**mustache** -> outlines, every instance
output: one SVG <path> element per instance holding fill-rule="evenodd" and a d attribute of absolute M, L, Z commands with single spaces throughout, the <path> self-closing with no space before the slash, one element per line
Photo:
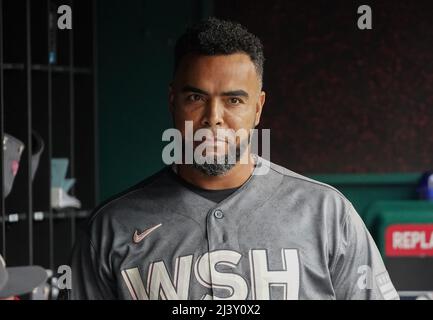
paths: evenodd
<path fill-rule="evenodd" d="M 193 132 L 192 136 L 182 137 L 182 141 L 195 142 L 202 142 L 206 141 L 211 142 L 231 142 L 243 140 L 251 136 L 251 131 L 236 131 L 232 129 L 215 129 L 199 128 Z"/>

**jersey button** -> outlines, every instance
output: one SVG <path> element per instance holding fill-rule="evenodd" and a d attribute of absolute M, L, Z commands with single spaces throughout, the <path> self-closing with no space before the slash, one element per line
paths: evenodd
<path fill-rule="evenodd" d="M 218 219 L 220 219 L 224 217 L 224 215 L 222 211 L 218 209 L 214 211 L 214 216 Z"/>

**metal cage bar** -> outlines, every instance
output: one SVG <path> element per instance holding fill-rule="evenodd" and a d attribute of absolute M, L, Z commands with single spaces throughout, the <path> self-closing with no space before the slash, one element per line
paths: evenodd
<path fill-rule="evenodd" d="M 2 249 L 1 247 L 3 257 L 6 259 L 6 219 L 4 195 L 4 162 L 3 149 L 4 127 L 4 85 L 3 52 L 3 0 L 0 0 L 0 135 L 1 139 L 0 158 L 0 172 L 1 190 L 0 207 L 2 219 L 1 225 L 2 235 Z"/>
<path fill-rule="evenodd" d="M 99 124 L 98 119 L 98 92 L 97 88 L 98 78 L 98 69 L 97 62 L 98 57 L 97 42 L 98 38 L 97 29 L 97 0 L 92 0 L 92 4 L 93 14 L 92 12 L 93 26 L 93 59 L 92 63 L 93 67 L 93 91 L 94 95 L 93 99 L 94 111 L 94 128 L 93 132 L 94 136 L 94 168 L 95 172 L 94 179 L 95 177 L 94 192 L 94 197 L 95 205 L 99 200 L 99 150 L 98 145 L 99 137 L 99 133 L 98 128 Z"/>
<path fill-rule="evenodd" d="M 27 212 L 28 216 L 28 262 L 31 266 L 34 260 L 33 243 L 33 197 L 32 174 L 32 75 L 31 62 L 32 64 L 31 53 L 31 4 L 30 0 L 26 0 L 26 70 L 27 112 L 27 141 L 28 145 L 27 150 L 27 160 L 28 168 L 27 172 L 28 186 L 27 190 L 28 194 Z"/>
<path fill-rule="evenodd" d="M 47 150 L 49 162 L 49 166 L 51 166 L 52 152 L 52 99 L 52 66 L 49 60 L 48 56 L 51 48 L 50 45 L 50 24 L 47 20 L 47 47 L 48 45 L 46 58 L 47 64 L 47 83 L 48 115 L 48 133 Z M 54 270 L 54 233 L 53 214 L 51 196 L 51 192 L 49 192 L 49 204 L 48 209 L 49 227 L 48 225 L 49 233 L 49 266 L 51 270 Z M 51 4 L 51 0 L 47 0 L 47 19 L 50 20 Z M 49 177 L 49 187 L 51 191 L 51 167 L 48 171 Z"/>
<path fill-rule="evenodd" d="M 75 95 L 74 72 L 74 27 L 69 32 L 69 71 L 69 93 L 70 133 L 70 172 L 71 176 L 75 178 Z M 75 216 L 71 214 L 71 223 L 70 227 L 71 233 L 71 244 L 73 245 L 75 241 L 76 223 Z M 73 13 L 74 11 L 74 1 L 70 0 L 70 5 Z M 72 187 L 71 191 L 72 195 L 75 195 L 75 187 Z"/>

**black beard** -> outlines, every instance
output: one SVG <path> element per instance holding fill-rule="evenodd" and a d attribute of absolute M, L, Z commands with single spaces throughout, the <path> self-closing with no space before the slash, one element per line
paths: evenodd
<path fill-rule="evenodd" d="M 244 153 L 247 148 L 247 144 L 249 143 L 249 139 L 245 139 L 247 140 L 240 143 L 242 144 L 236 147 L 236 151 L 235 155 L 236 161 L 235 163 L 230 163 L 229 155 L 227 154 L 224 155 L 224 161 L 216 161 L 222 159 L 215 154 L 213 161 L 209 163 L 210 162 L 206 162 L 201 164 L 196 163 L 195 158 L 193 160 L 193 166 L 201 172 L 209 176 L 219 176 L 225 174 L 233 168 L 240 159 L 242 155 L 241 152 L 241 145 Z"/>
<path fill-rule="evenodd" d="M 228 155 L 225 155 L 225 159 L 224 163 L 216 163 L 217 158 L 215 155 L 215 159 L 214 163 L 208 163 L 206 162 L 202 164 L 199 164 L 194 161 L 193 164 L 194 167 L 203 173 L 209 176 L 219 176 L 225 174 L 235 166 L 236 165 L 232 163 L 228 163 Z M 238 158 L 236 154 L 236 156 L 238 162 Z"/>

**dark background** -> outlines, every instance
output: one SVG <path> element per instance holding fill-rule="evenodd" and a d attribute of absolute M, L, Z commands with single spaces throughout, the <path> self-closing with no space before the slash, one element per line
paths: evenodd
<path fill-rule="evenodd" d="M 373 1 L 367 2 L 345 1 L 249 1 L 245 0 L 189 1 L 166 3 L 133 0 L 128 2 L 105 1 L 99 3 L 99 64 L 101 197 L 105 198 L 150 174 L 161 167 L 162 130 L 171 125 L 167 102 L 167 90 L 172 68 L 172 51 L 176 37 L 190 24 L 202 18 L 211 15 L 240 22 L 262 39 L 266 58 L 264 90 L 268 93 L 260 128 L 271 128 L 271 160 L 303 174 L 326 173 L 400 173 L 421 172 L 432 167 L 433 147 L 433 17 L 433 1 Z M 373 30 L 359 30 L 357 26 L 357 7 L 362 4 L 370 4 L 373 14 Z"/>
<path fill-rule="evenodd" d="M 265 85 L 268 95 L 262 126 L 271 129 L 273 160 L 296 171 L 307 172 L 400 172 L 419 171 L 432 167 L 433 147 L 433 1 L 372 1 L 368 2 L 340 1 L 224 1 L 216 1 L 215 11 L 217 16 L 240 21 L 263 40 L 267 61 L 265 72 Z M 362 4 L 370 4 L 373 15 L 373 30 L 359 30 L 357 26 L 357 7 Z"/>

